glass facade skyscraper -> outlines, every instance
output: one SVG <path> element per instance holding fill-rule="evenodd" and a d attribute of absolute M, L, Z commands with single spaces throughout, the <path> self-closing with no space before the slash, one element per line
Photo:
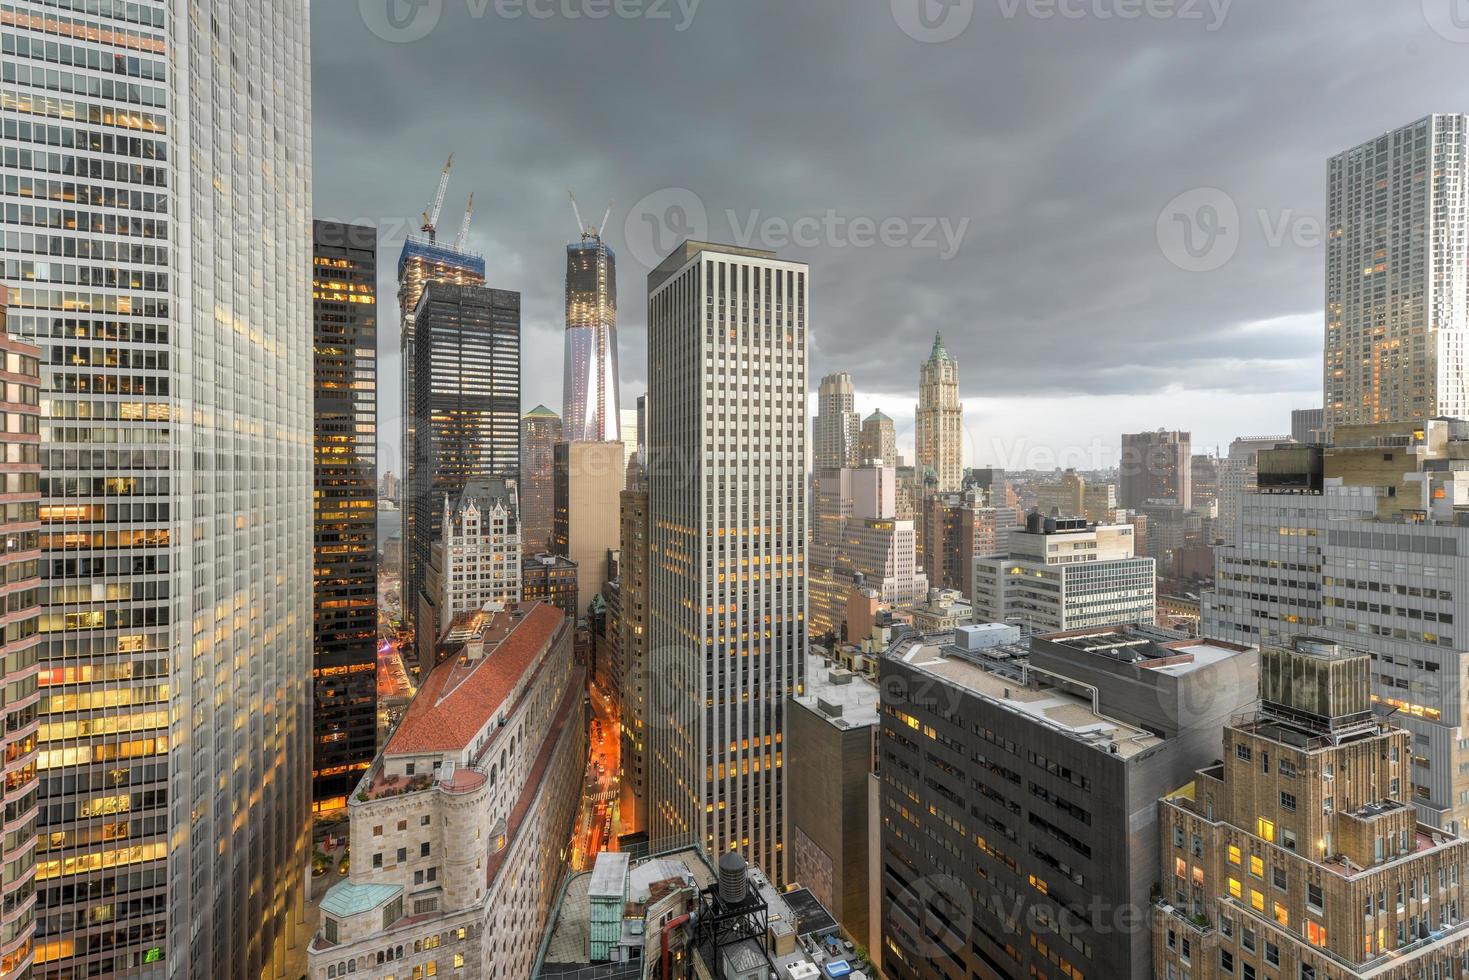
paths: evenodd
<path fill-rule="evenodd" d="M 95 975 L 242 978 L 281 973 L 301 904 L 309 838 L 311 611 L 310 63 L 306 4 L 284 0 L 230 3 L 219 0 L 21 0 L 0 10 L 0 107 L 4 278 L 12 287 L 9 329 L 41 347 L 41 611 L 35 974 L 48 980 Z"/>
<path fill-rule="evenodd" d="M 416 430 L 414 412 L 417 379 L 415 346 L 417 309 L 426 286 L 432 282 L 466 285 L 484 285 L 486 265 L 483 257 L 426 239 L 410 238 L 403 247 L 398 264 L 398 271 L 401 356 L 402 445 L 404 481 L 410 495 L 416 481 Z M 410 501 L 403 501 L 403 530 L 405 545 L 403 552 L 403 617 L 406 624 L 412 626 L 417 605 L 415 592 L 408 590 L 407 583 L 422 581 L 424 570 L 418 565 L 412 548 L 406 544 L 413 541 L 415 514 Z"/>
<path fill-rule="evenodd" d="M 617 303 L 615 254 L 594 231 L 588 231 L 580 244 L 567 245 L 566 298 L 566 329 L 562 423 L 565 442 L 621 441 L 617 357 Z"/>
<path fill-rule="evenodd" d="M 433 543 L 441 533 L 445 500 L 456 501 L 468 482 L 480 478 L 517 476 L 520 459 L 520 293 L 484 287 L 429 282 L 416 310 L 414 401 L 408 413 L 415 437 L 408 505 L 410 520 L 405 545 L 414 576 L 403 584 L 404 607 L 417 604 L 424 586 Z M 420 662 L 431 667 L 435 638 L 420 630 L 416 638 Z"/>
<path fill-rule="evenodd" d="M 377 371 L 377 233 L 375 227 L 318 221 L 313 224 L 313 259 L 315 426 L 313 810 L 318 813 L 341 812 L 352 789 L 370 765 L 376 750 L 377 584 Z"/>

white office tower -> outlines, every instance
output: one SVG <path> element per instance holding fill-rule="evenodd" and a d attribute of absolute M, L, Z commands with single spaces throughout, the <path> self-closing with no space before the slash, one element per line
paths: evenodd
<path fill-rule="evenodd" d="M 1047 517 L 1032 511 L 1024 528 L 1010 531 L 1007 555 L 974 559 L 974 607 L 976 622 L 1007 622 L 1049 632 L 1095 627 L 1154 623 L 1156 618 L 1155 561 L 1135 554 L 1134 527 L 1130 524 L 1093 525 L 1082 518 Z"/>
<path fill-rule="evenodd" d="M 1324 397 L 1326 426 L 1469 416 L 1469 387 L 1465 375 L 1465 344 L 1469 337 L 1469 139 L 1469 118 L 1459 114 L 1434 114 L 1331 157 L 1328 167 Z"/>
<path fill-rule="evenodd" d="M 4 9 L 3 256 L 13 295 L 8 328 L 42 347 L 41 667 L 36 778 L 40 780 L 33 976 L 50 980 L 77 977 L 259 978 L 284 975 L 288 944 L 299 943 L 309 830 L 312 596 L 311 120 L 307 5 L 299 0 L 136 0 L 132 3 L 18 0 Z M 7 916 L 13 902 L 32 884 L 6 882 Z"/>
<path fill-rule="evenodd" d="M 805 263 L 782 261 L 772 252 L 685 241 L 648 278 L 650 448 L 649 691 L 650 849 L 656 853 L 679 841 L 703 845 L 711 854 L 736 849 L 780 880 L 784 873 L 782 767 L 785 702 L 803 682 L 805 657 L 807 303 L 809 272 Z"/>
<path fill-rule="evenodd" d="M 819 384 L 817 412 L 813 424 L 812 443 L 815 470 L 835 469 L 857 465 L 860 435 L 860 416 L 855 410 L 855 386 L 849 374 L 844 371 L 824 376 Z"/>

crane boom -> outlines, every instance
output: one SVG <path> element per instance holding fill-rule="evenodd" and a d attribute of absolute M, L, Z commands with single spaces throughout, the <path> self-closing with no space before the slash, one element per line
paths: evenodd
<path fill-rule="evenodd" d="M 598 239 L 601 239 L 612 210 L 616 201 L 609 201 L 607 210 L 598 229 L 597 234 Z"/>
<path fill-rule="evenodd" d="M 433 203 L 429 211 L 425 213 L 425 220 L 422 229 L 429 237 L 431 241 L 436 240 L 437 227 L 447 190 L 453 163 L 453 155 L 451 152 L 443 169 L 437 188 Z"/>
<path fill-rule="evenodd" d="M 580 214 L 578 204 L 573 191 L 568 188 L 568 195 L 570 199 L 577 225 L 579 235 L 584 235 L 586 230 Z"/>
<path fill-rule="evenodd" d="M 457 250 L 462 250 L 466 242 L 474 210 L 474 194 L 471 192 L 458 234 L 453 247 Z"/>

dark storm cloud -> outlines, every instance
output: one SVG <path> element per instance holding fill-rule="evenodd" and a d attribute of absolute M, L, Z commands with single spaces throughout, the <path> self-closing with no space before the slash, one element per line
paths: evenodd
<path fill-rule="evenodd" d="M 453 150 L 457 165 L 441 225 L 452 238 L 469 190 L 478 202 L 472 245 L 486 254 L 492 284 L 524 293 L 526 400 L 559 409 L 564 246 L 576 232 L 565 190 L 575 188 L 590 223 L 616 198 L 607 238 L 618 249 L 623 388 L 628 397 L 644 388 L 644 217 L 628 210 L 668 188 L 688 189 L 705 211 L 709 236 L 727 241 L 745 233 L 813 266 L 813 381 L 828 370 L 850 369 L 863 391 L 911 402 L 917 367 L 938 328 L 962 364 L 965 397 L 1020 398 L 1051 394 L 1150 395 L 1181 386 L 1254 393 L 1309 392 L 1318 386 L 1325 159 L 1334 152 L 1433 111 L 1458 111 L 1466 53 L 1432 0 L 1392 3 L 1234 0 L 974 0 L 969 25 L 951 41 L 921 44 L 898 26 L 917 0 L 351 0 L 319 0 L 313 6 L 316 209 L 318 216 L 371 220 L 384 227 L 383 295 L 390 298 L 397 248 L 430 197 L 444 157 Z M 1207 187 L 1234 208 L 1227 260 L 1199 273 L 1180 268 L 1160 244 L 1170 200 Z M 384 437 L 396 430 L 396 313 L 383 304 Z"/>

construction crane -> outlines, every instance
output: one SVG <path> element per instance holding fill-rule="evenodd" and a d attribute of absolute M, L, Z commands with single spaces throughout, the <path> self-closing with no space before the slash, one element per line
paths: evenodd
<path fill-rule="evenodd" d="M 570 198 L 579 233 L 584 241 L 592 237 L 600 241 L 611 212 L 614 202 L 610 202 L 601 224 L 597 229 L 584 225 L 574 193 L 568 188 L 568 194 Z"/>
<path fill-rule="evenodd" d="M 451 153 L 443 169 L 431 209 L 422 214 L 423 223 L 421 229 L 428 237 L 431 242 L 436 240 L 437 226 L 445 198 L 453 162 L 453 154 Z"/>
<path fill-rule="evenodd" d="M 471 192 L 458 234 L 454 243 L 454 250 L 462 250 L 466 243 L 474 210 L 474 194 Z"/>

